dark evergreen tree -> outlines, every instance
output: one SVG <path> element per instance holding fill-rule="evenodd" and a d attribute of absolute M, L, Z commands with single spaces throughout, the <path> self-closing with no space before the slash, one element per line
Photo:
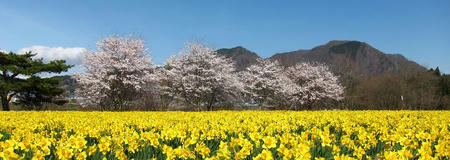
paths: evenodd
<path fill-rule="evenodd" d="M 66 65 L 64 60 L 55 60 L 45 64 L 42 59 L 32 59 L 36 54 L 29 52 L 22 54 L 16 54 L 12 52 L 6 53 L 0 51 L 0 97 L 3 110 L 6 111 L 10 110 L 9 104 L 12 98 L 17 94 L 19 98 L 19 102 L 26 104 L 33 104 L 33 106 L 42 102 L 50 101 L 47 99 L 62 93 L 61 89 L 57 88 L 59 81 L 58 79 L 46 78 L 41 78 L 37 75 L 41 73 L 60 73 L 67 70 L 73 66 L 71 65 Z"/>
<path fill-rule="evenodd" d="M 30 110 L 41 110 L 42 108 L 43 102 L 52 103 L 50 102 L 59 103 L 62 101 L 53 101 L 55 96 L 62 94 L 65 90 L 57 87 L 57 86 L 61 80 L 60 78 L 53 77 L 47 78 L 43 78 L 36 76 L 31 76 L 31 77 L 27 79 L 25 84 L 21 89 L 21 91 L 17 94 L 18 102 L 15 102 L 22 105 L 27 109 Z"/>
<path fill-rule="evenodd" d="M 440 67 L 436 67 L 436 69 L 434 71 L 437 76 L 441 76 L 441 74 L 439 68 Z"/>

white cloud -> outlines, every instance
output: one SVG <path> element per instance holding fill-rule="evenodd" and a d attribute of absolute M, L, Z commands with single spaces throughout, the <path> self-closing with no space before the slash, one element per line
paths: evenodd
<path fill-rule="evenodd" d="M 18 54 L 23 54 L 29 51 L 38 55 L 34 56 L 37 58 L 42 58 L 47 62 L 53 60 L 66 60 L 66 64 L 79 65 L 81 64 L 82 56 L 83 58 L 84 53 L 86 50 L 85 48 L 77 47 L 73 48 L 53 47 L 49 47 L 37 45 L 34 45 L 34 46 L 23 48 L 17 51 Z"/>

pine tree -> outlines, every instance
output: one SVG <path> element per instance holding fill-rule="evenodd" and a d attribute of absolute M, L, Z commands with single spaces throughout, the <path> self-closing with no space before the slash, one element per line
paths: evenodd
<path fill-rule="evenodd" d="M 18 98 L 25 104 L 31 104 L 38 105 L 42 102 L 49 101 L 46 99 L 62 93 L 61 90 L 56 87 L 59 82 L 57 79 L 47 78 L 40 78 L 38 75 L 42 73 L 60 73 L 67 70 L 73 66 L 71 65 L 66 65 L 64 60 L 55 60 L 45 64 L 42 59 L 32 59 L 36 54 L 29 52 L 22 54 L 16 54 L 12 52 L 7 53 L 3 52 L 0 52 L 0 97 L 4 111 L 10 111 L 9 103 L 14 95 L 22 95 Z M 35 97 L 31 99 L 24 98 L 25 95 Z"/>
<path fill-rule="evenodd" d="M 437 76 L 441 76 L 441 71 L 440 73 L 439 67 L 436 67 L 436 69 L 434 71 Z"/>

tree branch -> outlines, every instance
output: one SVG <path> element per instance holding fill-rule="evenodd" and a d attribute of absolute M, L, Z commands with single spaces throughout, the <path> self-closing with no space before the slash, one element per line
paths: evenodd
<path fill-rule="evenodd" d="M 11 100 L 13 96 L 17 94 L 17 92 L 15 92 L 11 94 L 9 95 L 11 96 L 7 97 L 7 102 L 11 102 L 9 101 Z"/>
<path fill-rule="evenodd" d="M 15 73 L 10 77 L 13 78 L 14 78 L 19 75 L 19 73 Z"/>

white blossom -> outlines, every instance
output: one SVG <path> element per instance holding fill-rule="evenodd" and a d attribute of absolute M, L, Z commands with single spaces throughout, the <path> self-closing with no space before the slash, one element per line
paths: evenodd
<path fill-rule="evenodd" d="M 176 99 L 184 101 L 188 105 L 199 107 L 200 106 L 207 106 L 209 111 L 213 105 L 237 97 L 240 92 L 239 89 L 242 88 L 242 84 L 233 73 L 235 69 L 233 64 L 230 59 L 217 55 L 216 51 L 201 44 L 195 43 L 186 43 L 186 49 L 179 52 L 178 56 L 173 56 L 166 61 L 166 66 L 162 69 L 157 71 L 158 79 L 160 85 L 160 90 L 165 95 L 172 96 Z"/>
<path fill-rule="evenodd" d="M 339 84 L 338 77 L 331 72 L 328 67 L 322 64 L 304 63 L 300 63 L 287 69 L 286 74 L 296 85 L 296 86 L 291 94 L 291 102 L 297 107 L 301 105 L 305 105 L 307 106 L 314 102 L 321 100 L 329 99 L 336 100 L 342 100 L 343 98 L 344 87 Z"/>
<path fill-rule="evenodd" d="M 129 95 L 129 94 L 141 91 L 146 83 L 154 79 L 151 73 L 153 69 L 152 61 L 146 52 L 148 50 L 144 45 L 144 40 L 135 38 L 131 35 L 127 37 L 120 37 L 117 35 L 112 35 L 97 42 L 98 51 L 87 51 L 83 59 L 82 64 L 84 68 L 85 74 L 76 74 L 76 79 L 80 86 L 77 91 L 78 94 L 86 99 L 86 104 L 98 105 L 102 107 L 117 107 L 107 109 L 121 109 L 121 107 L 125 106 L 132 100 L 134 95 Z"/>
<path fill-rule="evenodd" d="M 277 61 L 271 61 L 267 59 L 258 59 L 256 64 L 250 66 L 240 73 L 240 77 L 241 81 L 245 84 L 245 91 L 252 101 L 256 102 L 260 106 L 268 104 L 275 104 L 277 99 L 283 99 L 290 94 L 291 90 L 293 84 L 289 78 L 287 78 L 283 72 L 283 68 L 279 64 Z"/>

